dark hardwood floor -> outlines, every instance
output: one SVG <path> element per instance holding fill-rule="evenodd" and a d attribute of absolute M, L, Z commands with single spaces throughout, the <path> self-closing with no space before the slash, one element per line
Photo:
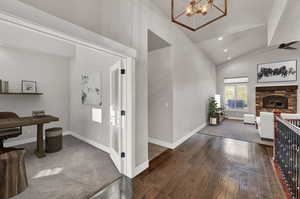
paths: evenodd
<path fill-rule="evenodd" d="M 131 181 L 125 178 L 122 178 L 109 187 L 97 198 L 114 199 L 127 199 L 131 198 L 138 199 L 259 199 L 283 199 L 284 197 L 279 183 L 274 174 L 270 159 L 272 155 L 272 148 L 253 143 L 200 134 L 197 134 L 180 146 L 175 150 L 165 153 L 161 157 L 150 163 L 150 168 Z"/>

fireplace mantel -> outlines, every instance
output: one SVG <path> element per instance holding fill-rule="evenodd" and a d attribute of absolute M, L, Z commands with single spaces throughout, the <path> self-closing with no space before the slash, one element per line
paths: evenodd
<path fill-rule="evenodd" d="M 297 111 L 297 92 L 298 86 L 296 85 L 287 85 L 283 86 L 272 86 L 256 87 L 256 115 L 259 116 L 260 112 L 272 112 L 274 108 L 279 109 L 283 112 L 286 113 L 296 113 Z M 273 106 L 279 105 L 281 104 L 280 100 L 282 100 L 282 103 L 287 103 L 281 106 L 283 107 L 274 107 L 273 109 L 271 104 L 266 105 L 263 100 L 269 97 L 273 97 L 275 105 Z M 272 98 L 270 101 L 271 101 L 272 104 Z M 265 102 L 266 104 L 266 99 Z"/>
<path fill-rule="evenodd" d="M 288 85 L 286 86 L 266 86 L 256 87 L 256 91 L 281 91 L 292 90 L 296 90 L 298 89 L 298 85 Z"/>

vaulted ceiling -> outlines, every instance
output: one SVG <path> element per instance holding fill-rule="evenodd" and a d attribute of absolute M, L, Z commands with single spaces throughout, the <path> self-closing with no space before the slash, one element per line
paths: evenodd
<path fill-rule="evenodd" d="M 267 47 L 267 29 L 268 17 L 271 11 L 274 0 L 228 0 L 228 15 L 221 19 L 195 32 L 189 30 L 185 28 L 180 27 L 193 42 L 206 52 L 217 65 L 239 56 L 263 47 Z M 162 11 L 171 19 L 171 0 L 153 0 Z M 184 1 L 188 3 L 190 0 L 174 0 L 177 1 Z M 222 36 L 223 40 L 219 41 L 218 38 Z M 229 51 L 224 52 L 224 48 Z"/>

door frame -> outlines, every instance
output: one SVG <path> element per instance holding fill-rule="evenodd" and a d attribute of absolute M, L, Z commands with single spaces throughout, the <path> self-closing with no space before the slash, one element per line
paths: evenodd
<path fill-rule="evenodd" d="M 120 165 L 121 173 L 128 177 L 133 178 L 135 174 L 135 168 L 134 164 L 132 164 L 135 160 L 134 156 L 135 138 L 134 133 L 133 135 L 134 129 L 134 110 L 135 105 L 134 100 L 135 93 L 134 95 L 135 88 L 134 90 L 135 80 L 134 59 L 126 57 L 128 58 L 122 58 L 121 62 L 122 66 L 119 68 L 124 69 L 125 73 L 121 75 L 121 85 L 122 89 L 121 93 L 121 109 L 125 111 L 125 115 L 121 116 L 121 124 L 123 124 L 121 134 L 121 151 L 125 153 L 125 157 L 121 159 Z M 110 143 L 111 148 L 112 143 Z"/>
<path fill-rule="evenodd" d="M 97 34 L 94 34 L 98 37 L 96 38 L 97 42 L 93 41 L 88 41 L 83 37 L 73 36 L 69 34 L 40 25 L 32 21 L 29 21 L 24 18 L 17 17 L 10 14 L 6 12 L 0 11 L 0 21 L 26 30 L 41 34 L 45 36 L 60 40 L 77 46 L 83 46 L 90 49 L 106 53 L 112 55 L 117 56 L 124 60 L 124 64 L 126 68 L 126 74 L 123 78 L 126 92 L 124 98 L 125 96 L 126 101 L 124 105 L 126 113 L 126 121 L 125 126 L 126 132 L 126 136 L 122 137 L 123 143 L 125 143 L 123 151 L 127 154 L 122 160 L 124 165 L 124 169 L 121 173 L 129 178 L 133 178 L 135 173 L 135 98 L 135 64 L 136 50 L 125 46 L 119 43 L 107 38 Z M 72 24 L 68 24 L 70 30 L 79 29 L 89 35 L 92 33 L 87 30 L 81 30 L 83 29 Z M 108 43 L 109 40 L 113 49 L 109 49 L 106 47 L 102 47 L 100 43 L 104 44 Z M 125 53 L 119 53 L 115 49 L 116 47 L 120 47 L 121 51 Z M 67 23 L 59 18 L 55 20 L 61 20 L 62 23 Z M 123 49 L 128 49 L 127 51 Z"/>
<path fill-rule="evenodd" d="M 111 72 L 109 73 L 110 79 L 110 90 L 109 94 L 110 96 L 110 103 L 109 107 L 110 111 L 110 131 L 109 129 L 110 135 L 110 156 L 113 162 L 121 174 L 122 172 L 123 174 L 124 166 L 126 166 L 122 160 L 122 154 L 126 149 L 125 150 L 125 145 L 123 145 L 123 139 L 126 137 L 122 134 L 126 134 L 126 130 L 125 125 L 126 119 L 122 114 L 122 112 L 125 108 L 123 104 L 124 99 L 123 92 L 127 91 L 123 91 L 124 87 L 123 82 L 123 75 L 121 71 L 122 71 L 123 67 L 123 60 L 119 60 L 111 66 L 110 67 L 109 71 Z M 118 143 L 117 141 L 118 147 L 118 151 L 115 150 L 114 145 L 114 136 L 115 130 L 117 130 L 117 134 Z M 113 99 L 116 92 L 115 88 L 117 87 L 117 95 L 116 104 L 113 104 L 114 100 Z M 117 105 L 117 110 L 113 110 L 113 105 Z M 114 112 L 114 118 L 111 117 Z M 116 83 L 115 85 L 116 81 L 117 78 L 117 85 Z M 126 117 L 126 113 L 125 111 L 125 115 Z"/>

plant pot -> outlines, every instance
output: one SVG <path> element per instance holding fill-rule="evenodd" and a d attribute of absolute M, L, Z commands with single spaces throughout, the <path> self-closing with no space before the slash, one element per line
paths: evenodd
<path fill-rule="evenodd" d="M 218 118 L 216 117 L 210 117 L 210 125 L 218 125 Z"/>

